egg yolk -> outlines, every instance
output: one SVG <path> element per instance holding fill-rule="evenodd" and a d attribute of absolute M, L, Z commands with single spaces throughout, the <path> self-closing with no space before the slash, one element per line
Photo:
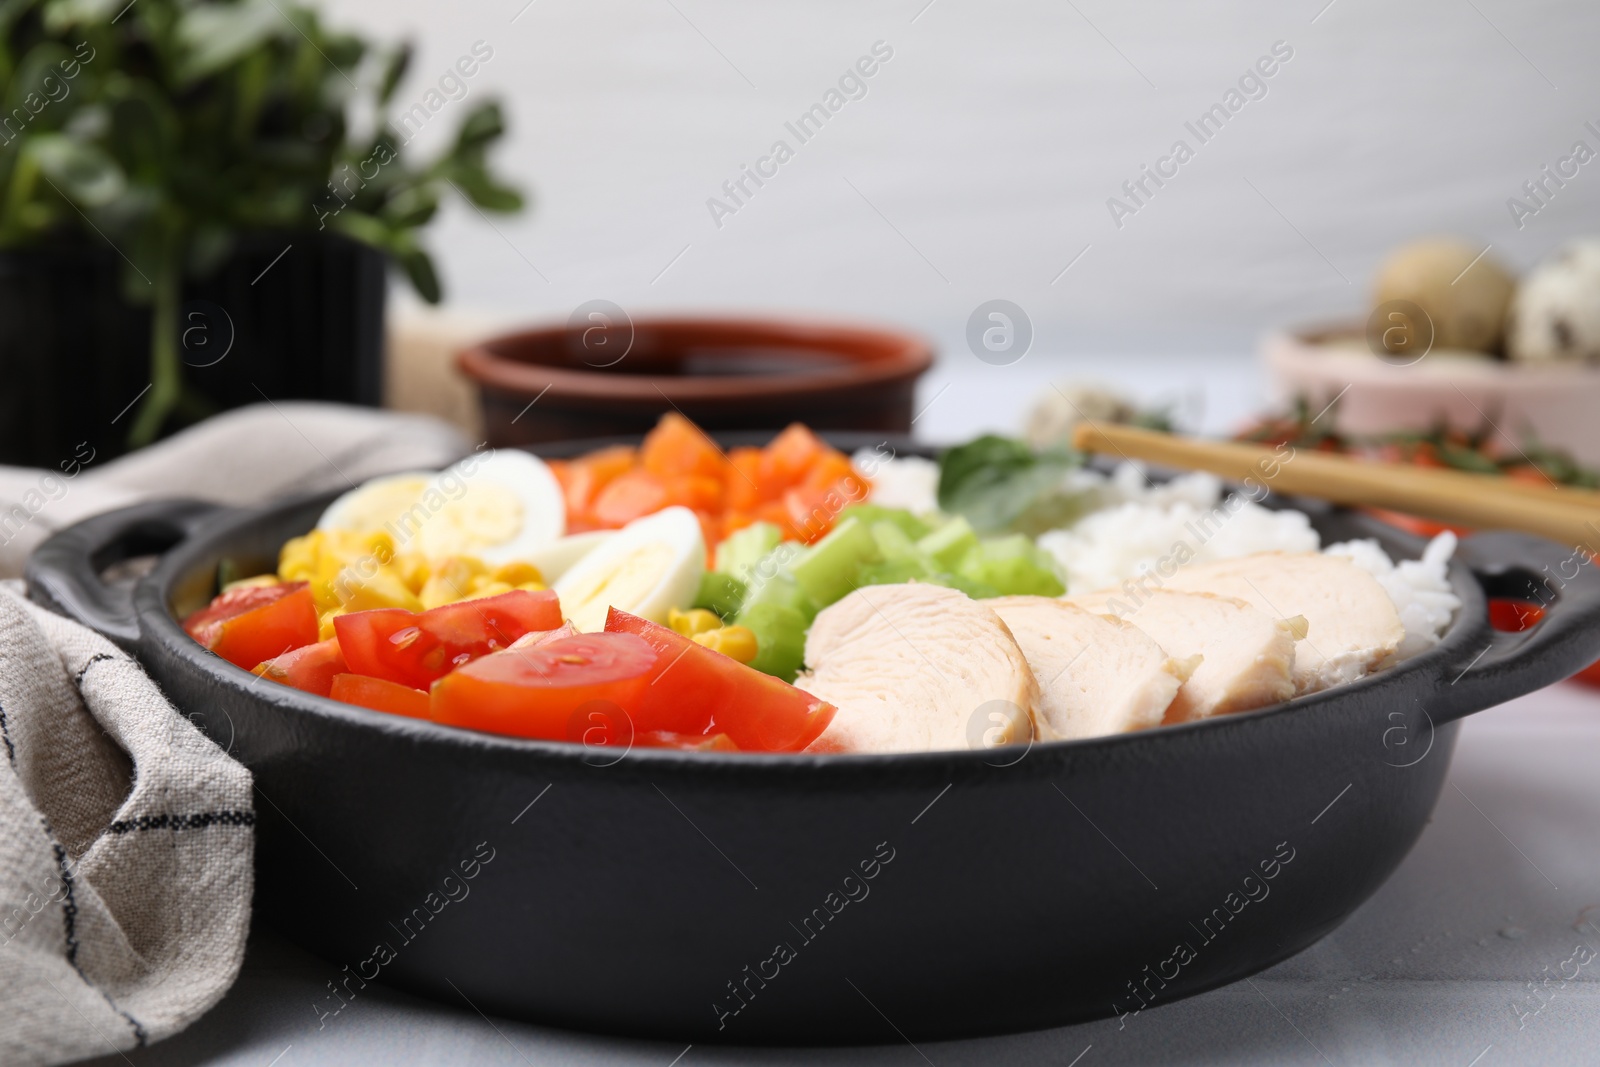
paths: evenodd
<path fill-rule="evenodd" d="M 594 632 L 603 629 L 608 608 L 613 606 L 656 620 L 645 600 L 661 582 L 672 565 L 675 554 L 671 546 L 663 542 L 652 542 L 641 545 L 614 561 L 609 568 L 563 591 L 563 604 L 573 625 L 581 632 Z"/>
<path fill-rule="evenodd" d="M 473 484 L 468 486 L 459 498 L 447 501 L 442 508 L 422 523 L 418 534 L 420 547 L 426 558 L 435 559 L 449 556 L 472 555 L 483 548 L 500 545 L 518 535 L 523 528 L 524 514 L 521 499 L 510 488 L 499 484 Z"/>
<path fill-rule="evenodd" d="M 337 525 L 339 529 L 366 532 L 384 529 L 416 504 L 427 488 L 427 480 L 420 478 L 391 480 L 365 486 L 351 497 L 337 512 Z"/>

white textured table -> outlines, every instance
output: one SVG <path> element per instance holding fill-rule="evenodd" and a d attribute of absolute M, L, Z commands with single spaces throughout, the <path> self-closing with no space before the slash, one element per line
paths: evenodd
<path fill-rule="evenodd" d="M 1468 719 L 1439 808 L 1412 854 L 1380 892 L 1329 938 L 1255 979 L 1144 1013 L 1121 1027 L 1116 1020 L 987 1040 L 924 1044 L 919 1053 L 903 1043 L 853 1049 L 732 1049 L 619 1040 L 482 1017 L 467 1006 L 432 1003 L 373 985 L 321 1029 L 313 1005 L 323 998 L 330 965 L 265 932 L 258 932 L 238 984 L 219 1007 L 184 1034 L 127 1057 L 136 1066 L 207 1064 L 289 1067 L 423 1063 L 576 1065 L 835 1064 L 1038 1065 L 1168 1063 L 1481 1065 L 1594 1063 L 1600 1023 L 1600 960 L 1562 967 L 1580 945 L 1600 952 L 1600 692 L 1566 683 Z M 96 1064 L 123 1065 L 110 1055 Z"/>

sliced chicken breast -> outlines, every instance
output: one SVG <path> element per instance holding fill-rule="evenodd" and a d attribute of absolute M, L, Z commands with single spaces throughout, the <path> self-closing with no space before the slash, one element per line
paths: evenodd
<path fill-rule="evenodd" d="M 1393 601 L 1374 577 L 1345 558 L 1317 553 L 1263 553 L 1255 555 L 1184 566 L 1166 583 L 1165 588 L 1207 592 L 1242 599 L 1278 620 L 1304 616 L 1309 629 L 1296 646 L 1294 676 L 1297 692 L 1312 692 L 1354 680 L 1384 665 L 1394 655 L 1405 633 Z"/>
<path fill-rule="evenodd" d="M 954 749 L 1028 741 L 1034 735 L 1034 713 L 1039 697 L 1034 676 L 1010 631 L 993 610 L 953 589 L 917 583 L 862 587 L 819 613 L 808 634 L 805 653 L 808 669 L 794 684 L 838 708 L 831 724 L 810 751 L 900 752 Z"/>
<path fill-rule="evenodd" d="M 1014 636 L 1040 687 L 1039 717 L 1041 730 L 1061 739 L 1084 738 L 1138 730 L 1159 724 L 1194 665 L 1176 661 L 1138 627 L 1059 599 L 1037 596 L 1010 596 L 982 601 L 996 612 Z"/>
<path fill-rule="evenodd" d="M 1200 659 L 1166 711 L 1164 722 L 1176 723 L 1258 708 L 1285 701 L 1294 695 L 1295 637 L 1303 632 L 1296 623 L 1276 620 L 1243 600 L 1209 594 L 1155 590 L 1138 601 L 1117 589 L 1071 598 L 1073 602 L 1091 611 L 1115 612 L 1123 621 L 1140 629 L 1176 660 Z"/>

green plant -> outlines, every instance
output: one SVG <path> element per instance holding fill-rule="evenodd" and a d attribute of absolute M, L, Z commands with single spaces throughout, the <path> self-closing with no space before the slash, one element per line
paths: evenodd
<path fill-rule="evenodd" d="M 385 251 L 430 303 L 441 296 L 436 272 L 416 233 L 435 213 L 446 184 L 484 210 L 516 211 L 523 198 L 489 173 L 485 153 L 505 130 L 497 103 L 481 103 L 465 113 L 453 142 L 438 158 L 416 166 L 401 155 L 405 140 L 389 122 L 389 106 L 410 59 L 409 47 L 378 48 L 355 36 L 325 29 L 312 8 L 282 0 L 0 0 L 0 249 L 25 247 L 75 236 L 108 242 L 124 258 L 123 293 L 132 302 L 151 305 L 151 386 L 129 434 L 133 447 L 152 441 L 172 414 L 201 415 L 207 402 L 184 385 L 178 351 L 178 320 L 184 276 L 203 276 L 221 265 L 241 232 L 328 228 Z M 369 113 L 370 132 L 356 133 L 353 115 Z"/>

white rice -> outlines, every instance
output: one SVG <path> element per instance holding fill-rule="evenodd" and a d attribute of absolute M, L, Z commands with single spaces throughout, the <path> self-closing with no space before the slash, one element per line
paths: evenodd
<path fill-rule="evenodd" d="M 1445 531 L 1434 537 L 1419 560 L 1403 560 L 1396 564 L 1372 538 L 1331 545 L 1324 550 L 1327 554 L 1345 557 L 1374 576 L 1384 588 L 1396 606 L 1406 634 L 1395 656 L 1396 661 L 1411 657 L 1435 645 L 1460 606 L 1460 600 L 1452 591 L 1447 575 L 1447 565 L 1457 544 L 1455 534 Z"/>
<path fill-rule="evenodd" d="M 1040 547 L 1051 553 L 1066 572 L 1069 595 L 1111 587 L 1167 561 L 1209 561 L 1265 551 L 1301 552 L 1318 550 L 1321 540 L 1302 512 L 1269 510 L 1236 494 L 1224 501 L 1221 479 L 1202 473 L 1184 475 L 1160 485 L 1147 485 L 1139 468 L 1125 463 L 1108 480 L 1091 471 L 1074 472 L 1074 485 L 1100 494 L 1101 506 L 1069 528 L 1046 533 L 1037 540 Z"/>
<path fill-rule="evenodd" d="M 1120 464 L 1109 477 L 1084 468 L 1070 472 L 1063 485 L 1069 492 L 1085 493 L 1094 509 L 1070 527 L 1043 534 L 1037 541 L 1065 570 L 1069 595 L 1115 586 L 1168 560 L 1208 561 L 1271 551 L 1304 552 L 1320 550 L 1320 537 L 1304 513 L 1270 509 L 1234 493 L 1225 499 L 1221 479 L 1206 473 L 1185 474 L 1163 484 L 1150 485 L 1138 464 Z M 1392 561 L 1374 539 L 1332 544 L 1324 551 L 1347 558 L 1377 579 L 1394 602 L 1406 634 L 1394 660 L 1405 659 L 1435 645 L 1461 604 L 1448 583 L 1447 566 L 1457 544 L 1453 534 L 1443 533 L 1433 539 L 1419 560 Z M 877 461 L 872 502 L 922 513 L 936 510 L 937 464 L 909 457 Z"/>
<path fill-rule="evenodd" d="M 938 465 L 935 461 L 920 457 L 903 457 L 885 458 L 873 449 L 861 449 L 851 459 L 858 470 L 865 472 L 872 480 L 871 502 L 885 507 L 902 508 L 920 516 L 937 510 Z"/>

